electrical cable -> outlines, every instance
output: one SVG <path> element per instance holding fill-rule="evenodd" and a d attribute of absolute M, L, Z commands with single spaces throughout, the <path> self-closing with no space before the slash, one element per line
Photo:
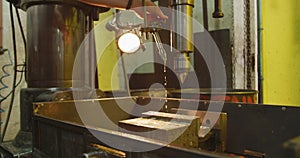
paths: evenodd
<path fill-rule="evenodd" d="M 5 49 L 1 51 L 6 52 L 8 53 L 9 63 L 2 66 L 2 72 L 5 74 L 1 77 L 0 78 L 0 83 L 3 87 L 0 88 L 0 92 L 1 91 L 5 89 L 8 88 L 8 84 L 7 86 L 3 81 L 5 78 L 10 77 L 10 75 L 5 69 L 6 67 L 13 66 L 13 62 L 12 60 L 10 51 L 7 49 Z M 2 99 L 6 98 L 0 94 L 0 98 L 1 100 L 0 102 L 2 102 Z"/>
<path fill-rule="evenodd" d="M 21 71 L 17 70 L 19 71 L 17 72 L 22 72 L 18 82 L 15 87 L 17 88 L 21 83 L 23 79 L 24 74 L 22 73 L 25 72 L 25 67 L 23 64 L 22 69 Z M 12 91 L 10 91 L 7 95 L 0 100 L 0 104 L 1 103 L 9 97 L 12 93 Z"/>
<path fill-rule="evenodd" d="M 19 26 L 23 41 L 25 53 L 25 60 L 27 60 L 27 54 L 26 52 L 27 48 L 27 44 L 24 31 L 21 20 L 18 8 L 15 8 L 15 9 L 17 16 Z M 2 76 L 0 79 L 0 83 L 5 87 L 0 88 L 0 91 L 6 88 L 8 88 L 8 86 L 3 83 L 3 79 L 10 76 L 10 74 L 6 74 L 8 73 L 4 70 L 7 66 L 12 66 L 13 64 L 11 57 L 11 54 L 9 50 L 7 49 L 1 51 L 5 52 L 8 51 L 9 55 L 10 64 L 3 65 L 2 70 L 4 72 L 5 76 Z M 15 87 L 18 87 L 20 84 L 23 78 L 23 71 L 24 73 L 26 69 L 26 61 L 23 66 L 21 71 L 17 71 L 20 72 L 22 72 L 20 79 Z M 0 103 L 7 99 L 12 93 L 12 91 L 6 96 L 5 97 L 0 94 Z M 22 65 L 17 65 L 20 66 Z"/>
<path fill-rule="evenodd" d="M 21 20 L 20 15 L 18 8 L 15 8 L 15 11 L 16 13 L 19 26 L 22 37 L 22 38 L 24 45 L 25 51 L 27 47 L 27 45 L 25 35 Z"/>
<path fill-rule="evenodd" d="M 14 102 L 15 94 L 16 85 L 17 77 L 17 55 L 16 42 L 15 29 L 13 13 L 13 5 L 14 4 L 10 3 L 10 16 L 12 31 L 13 46 L 14 56 L 14 70 L 13 83 L 13 87 L 11 95 L 11 99 L 7 115 L 3 129 L 3 131 L 1 137 L 1 142 L 5 141 L 4 140 L 5 135 L 8 127 L 8 125 L 12 111 L 13 106 Z"/>
<path fill-rule="evenodd" d="M 25 62 L 24 64 L 26 68 L 27 62 L 27 57 L 28 59 L 27 54 L 27 44 L 24 31 L 21 20 L 19 10 L 18 8 L 15 8 L 16 13 L 18 21 L 19 27 L 21 33 L 24 46 L 25 58 Z M 25 81 L 27 81 L 27 78 L 25 74 Z"/>
<path fill-rule="evenodd" d="M 24 31 L 21 20 L 19 10 L 18 8 L 15 8 L 15 11 L 16 13 L 19 26 L 22 37 L 23 42 L 24 46 L 25 54 L 25 58 L 27 61 L 27 52 L 26 54 L 27 48 L 27 44 Z M 26 63 L 25 61 L 25 65 L 26 67 Z"/>

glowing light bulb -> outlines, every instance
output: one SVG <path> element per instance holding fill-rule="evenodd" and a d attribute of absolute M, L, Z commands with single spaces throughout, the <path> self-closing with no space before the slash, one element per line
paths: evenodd
<path fill-rule="evenodd" d="M 121 35 L 119 39 L 118 40 L 118 46 L 120 50 L 124 53 L 134 53 L 139 49 L 141 44 L 140 39 L 136 34 L 132 33 L 126 33 L 122 35 Z"/>

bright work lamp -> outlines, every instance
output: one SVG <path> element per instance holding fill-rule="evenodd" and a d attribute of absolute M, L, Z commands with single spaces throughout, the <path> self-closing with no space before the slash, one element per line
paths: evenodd
<path fill-rule="evenodd" d="M 118 47 L 123 53 L 127 53 L 129 54 L 134 53 L 140 49 L 141 45 L 141 40 L 140 38 L 136 33 L 132 32 L 127 32 L 123 34 L 118 38 L 117 45 L 118 43 Z"/>

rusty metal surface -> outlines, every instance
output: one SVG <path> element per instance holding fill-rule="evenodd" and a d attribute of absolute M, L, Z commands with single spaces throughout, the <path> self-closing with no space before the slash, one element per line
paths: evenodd
<path fill-rule="evenodd" d="M 198 133 L 200 126 L 199 118 L 197 117 L 185 115 L 173 114 L 158 112 L 153 112 L 148 112 L 142 114 L 147 117 L 142 118 L 138 118 L 121 121 L 119 123 L 121 133 L 122 132 L 130 133 L 165 142 L 184 147 L 189 147 L 198 148 Z"/>
<path fill-rule="evenodd" d="M 76 95 L 80 95 L 80 98 L 85 99 L 95 99 L 106 98 L 106 94 L 102 91 L 98 89 L 90 90 L 91 89 L 87 90 L 76 90 Z M 53 94 L 52 99 L 52 100 L 56 102 L 57 101 L 71 101 L 76 99 L 77 98 L 73 96 L 74 90 L 64 90 L 62 91 L 58 91 Z"/>
<path fill-rule="evenodd" d="M 250 151 L 266 153 L 266 158 L 277 158 L 286 157 L 285 149 L 283 147 L 283 143 L 290 139 L 299 135 L 300 133 L 300 129 L 295 125 L 300 121 L 299 118 L 300 108 L 298 107 L 277 106 L 252 104 L 234 103 L 225 103 L 222 111 L 227 114 L 227 129 L 226 152 L 232 153 L 243 154 L 244 151 L 248 150 Z M 62 121 L 65 119 L 53 119 L 45 113 L 43 113 L 42 109 L 55 104 L 62 107 L 65 105 L 65 102 L 57 102 L 55 103 L 44 103 L 45 107 L 41 107 L 35 115 L 34 117 L 41 122 L 41 126 L 45 122 L 44 126 L 38 129 L 41 135 L 45 132 L 44 127 L 47 126 L 49 122 L 54 122 L 53 126 L 58 126 L 56 130 L 60 130 L 66 126 L 74 126 L 86 129 L 92 127 L 88 127 L 74 123 L 73 124 L 68 121 Z M 192 110 L 194 107 L 190 105 L 197 101 L 198 110 L 207 111 L 210 102 L 206 101 L 200 101 L 185 99 L 176 99 L 168 98 L 168 109 L 162 109 L 166 112 L 170 112 L 175 108 L 179 108 L 179 104 L 183 108 Z M 158 142 L 147 138 L 130 134 L 125 134 L 121 132 L 117 132 L 118 128 L 113 136 L 114 138 L 123 140 L 128 144 L 128 137 L 135 139 L 132 143 L 137 148 L 141 147 L 136 142 Z M 164 99 L 158 98 L 136 97 L 136 102 L 141 105 L 148 105 L 151 101 L 151 106 L 156 106 L 167 101 Z M 82 107 L 89 109 L 89 104 L 98 101 L 110 105 L 112 102 L 112 108 L 117 105 L 114 102 L 115 99 L 85 100 Z M 112 130 L 109 129 L 99 128 L 94 124 L 93 128 L 98 132 L 112 135 Z M 112 114 L 120 115 L 115 110 L 111 110 Z M 192 153 L 190 149 L 185 149 L 189 155 Z M 65 114 L 72 115 L 69 111 L 65 110 Z M 126 119 L 116 119 L 117 122 L 121 120 L 131 119 L 123 117 Z M 41 142 L 48 142 L 49 139 L 45 140 L 38 140 Z M 132 99 L 130 98 L 123 98 L 119 100 Z M 126 105 L 126 101 L 124 101 L 122 105 Z M 49 134 L 58 135 L 55 132 Z M 103 106 L 110 109 L 110 106 Z M 69 102 L 69 104 L 74 103 L 75 102 Z M 98 117 L 93 119 L 99 119 Z"/>
<path fill-rule="evenodd" d="M 200 121 L 200 123 L 203 123 L 204 121 L 204 124 L 201 124 L 200 128 L 201 128 L 200 132 L 198 135 L 201 143 L 202 142 L 208 144 L 210 144 L 206 141 L 209 139 L 213 139 L 217 141 L 212 145 L 209 146 L 209 148 L 214 150 L 216 151 L 223 152 L 226 150 L 227 136 L 227 113 L 221 112 L 219 118 L 212 129 L 205 126 L 205 123 L 207 123 L 211 121 L 209 120 L 204 120 L 205 117 L 207 113 L 207 111 L 192 110 L 180 109 L 174 108 L 173 107 L 172 112 L 177 112 L 177 113 L 191 116 L 195 116 L 199 117 Z M 217 113 L 211 112 L 209 113 L 214 113 L 214 115 L 219 114 Z"/>
<path fill-rule="evenodd" d="M 141 100 L 147 100 L 147 98 L 132 97 L 126 98 L 111 98 L 87 100 L 71 101 L 62 101 L 38 103 L 34 103 L 34 114 L 41 117 L 61 121 L 88 127 L 99 128 L 104 128 L 110 130 L 130 133 L 166 142 L 170 142 L 175 141 L 171 144 L 187 147 L 199 148 L 198 135 L 200 124 L 204 118 L 205 112 L 199 111 L 180 110 L 178 114 L 174 114 L 151 111 L 151 108 L 147 111 L 140 111 L 139 115 L 135 116 L 128 114 L 136 112 L 133 104 L 137 104 Z M 226 132 L 227 124 L 226 114 L 222 114 L 214 129 L 218 131 L 219 138 L 215 138 L 222 143 L 215 145 L 219 150 L 217 151 L 224 151 L 226 142 Z M 82 108 L 90 117 L 88 121 L 84 120 L 78 111 Z M 155 105 L 166 100 L 157 98 L 155 98 L 149 107 L 156 108 Z M 104 110 L 104 114 L 98 113 L 97 115 L 97 110 L 100 106 Z M 112 126 L 104 120 L 108 118 L 116 125 Z M 152 131 L 152 130 L 158 130 L 155 132 L 148 135 L 142 132 Z M 128 113 L 123 110 L 122 107 L 132 108 Z M 141 118 L 131 119 L 138 116 L 148 117 L 150 118 Z M 181 100 L 188 103 L 193 100 Z M 203 139 L 207 139 L 206 135 L 203 135 Z M 209 137 L 215 137 L 215 135 L 209 135 Z M 122 128 L 126 129 L 128 131 L 123 131 Z M 162 108 L 157 110 L 166 110 Z M 98 116 L 94 117 L 93 113 Z M 132 133 L 129 131 L 135 131 Z"/>
<path fill-rule="evenodd" d="M 107 146 L 98 139 L 90 135 L 86 127 L 77 125 L 71 124 L 67 122 L 54 120 L 38 116 L 35 116 L 34 119 L 35 126 L 34 135 L 36 135 L 36 138 L 34 146 L 34 157 L 39 158 L 49 157 L 54 158 L 75 157 L 83 153 L 87 152 L 85 145 L 97 144 Z M 145 146 L 155 146 L 160 147 L 159 149 L 147 152 L 126 152 L 126 157 L 130 158 L 145 157 L 165 158 L 172 157 L 205 158 L 229 158 L 240 157 L 231 154 L 211 152 L 195 149 L 190 149 L 169 145 L 166 146 L 158 141 L 139 136 L 136 136 L 119 132 L 113 132 L 109 130 L 96 128 L 92 129 L 91 128 L 88 130 L 93 130 L 102 135 L 106 137 L 109 137 L 115 140 L 119 140 L 121 143 L 117 146 L 134 146 L 137 151 Z M 45 137 L 43 135 L 43 130 L 47 130 L 51 136 Z M 75 139 L 66 139 L 69 141 L 62 141 L 62 139 L 60 138 L 67 137 Z M 49 151 L 49 147 L 53 147 L 54 150 Z"/>
<path fill-rule="evenodd" d="M 236 89 L 216 89 L 218 88 L 212 89 L 206 88 L 203 88 L 199 89 L 190 89 L 174 90 L 170 90 L 170 92 L 174 98 L 175 97 L 180 98 L 180 97 L 190 99 L 210 100 L 213 101 L 220 101 L 225 100 L 225 102 L 234 102 L 253 103 L 257 103 L 257 99 L 258 91 L 254 90 Z"/>
<path fill-rule="evenodd" d="M 142 116 L 148 117 L 152 117 L 150 116 L 160 118 L 171 119 L 175 121 L 185 122 L 190 123 L 190 122 L 196 120 L 194 119 L 198 119 L 199 118 L 193 115 L 182 114 L 178 114 L 166 113 L 153 111 L 150 111 L 142 113 L 144 115 Z"/>
<path fill-rule="evenodd" d="M 68 122 L 80 125 L 103 128 L 111 129 L 110 125 L 102 122 L 108 118 L 112 123 L 117 124 L 121 120 L 132 118 L 132 116 L 121 109 L 118 104 L 123 104 L 121 105 L 132 111 L 135 103 L 133 100 L 137 98 L 132 98 L 123 98 L 113 99 L 111 98 L 91 100 L 69 101 L 46 102 L 40 103 L 33 103 L 34 114 L 39 116 L 56 120 Z M 97 110 L 101 109 L 102 114 Z"/>

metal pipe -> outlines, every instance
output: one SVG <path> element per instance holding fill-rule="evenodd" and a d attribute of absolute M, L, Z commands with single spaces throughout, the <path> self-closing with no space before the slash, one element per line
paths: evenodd
<path fill-rule="evenodd" d="M 148 23 L 147 10 L 147 6 L 145 4 L 145 0 L 142 0 L 142 4 L 144 12 L 144 27 L 147 28 L 148 27 Z"/>
<path fill-rule="evenodd" d="M 208 8 L 207 1 L 208 0 L 202 0 L 203 15 L 203 23 L 205 30 L 209 31 L 208 16 L 208 11 L 207 6 Z"/>
<path fill-rule="evenodd" d="M 262 52 L 262 33 L 263 29 L 262 22 L 262 0 L 258 0 L 257 3 L 257 15 L 258 23 L 257 21 L 258 29 L 258 62 L 258 88 L 259 92 L 258 103 L 262 103 L 261 104 L 264 102 L 263 97 L 263 84 L 264 80 L 263 71 L 263 66 L 262 57 L 263 59 Z"/>
<path fill-rule="evenodd" d="M 128 96 L 131 96 L 130 89 L 129 77 L 128 79 L 125 63 L 123 54 L 120 50 L 120 55 L 122 67 L 124 77 L 125 81 L 125 86 Z"/>
<path fill-rule="evenodd" d="M 113 156 L 121 158 L 126 158 L 126 153 L 115 149 L 111 148 L 96 144 L 92 144 L 92 146 L 100 150 L 101 151 L 102 151 Z"/>
<path fill-rule="evenodd" d="M 2 40 L 3 36 L 3 23 L 2 14 L 3 16 L 2 3 L 4 2 L 0 1 L 0 48 L 4 47 L 3 46 L 3 38 Z"/>
<path fill-rule="evenodd" d="M 177 33 L 175 47 L 182 53 L 190 53 L 194 52 L 193 37 L 193 24 L 192 20 L 194 4 L 194 0 L 173 0 L 171 6 L 178 12 L 175 12 L 175 16 L 173 24 L 175 26 L 174 31 Z"/>
<path fill-rule="evenodd" d="M 174 40 L 174 46 L 177 50 L 178 55 L 174 59 L 174 68 L 177 75 L 180 79 L 180 80 L 182 84 L 185 80 L 187 76 L 190 69 L 190 62 L 189 53 L 193 53 L 194 51 L 194 47 L 193 43 L 194 39 L 193 26 L 193 20 L 192 22 L 194 4 L 194 0 L 172 0 L 171 3 L 172 8 L 176 11 L 172 14 L 172 23 L 174 27 L 171 28 L 175 31 L 173 36 Z M 173 39 L 170 40 L 173 42 Z"/>

